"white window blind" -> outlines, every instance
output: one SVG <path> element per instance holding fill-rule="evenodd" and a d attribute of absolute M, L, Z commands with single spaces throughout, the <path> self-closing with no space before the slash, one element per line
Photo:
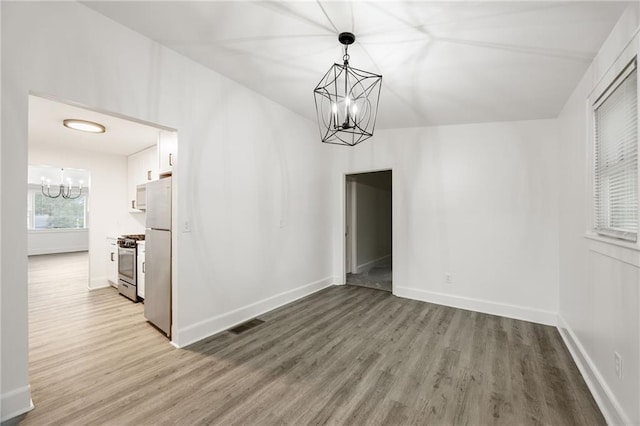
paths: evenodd
<path fill-rule="evenodd" d="M 637 241 L 638 225 L 638 89 L 635 59 L 618 77 L 599 98 L 594 105 L 595 142 L 594 185 L 595 228 L 597 233 L 632 241 Z"/>

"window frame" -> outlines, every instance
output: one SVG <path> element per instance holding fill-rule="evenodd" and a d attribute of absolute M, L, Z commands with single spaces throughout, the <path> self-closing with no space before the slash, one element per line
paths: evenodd
<path fill-rule="evenodd" d="M 636 95 L 636 135 L 640 134 L 640 85 L 636 55 L 631 60 L 624 63 L 622 70 L 613 77 L 605 80 L 608 84 L 603 90 L 593 92 L 597 95 L 593 102 L 589 102 L 590 106 L 590 132 L 592 136 L 591 153 L 591 187 L 592 191 L 591 206 L 592 215 L 591 222 L 591 231 L 600 236 L 606 238 L 612 238 L 638 244 L 639 228 L 635 232 L 628 229 L 618 228 L 611 226 L 600 228 L 598 220 L 598 211 L 596 189 L 597 166 L 596 162 L 598 149 L 596 118 L 597 111 L 625 82 L 635 71 L 636 83 L 635 87 Z M 636 216 L 640 216 L 640 179 L 640 154 L 639 137 L 637 136 L 635 141 L 636 147 L 635 169 L 636 179 Z M 608 172 L 604 177 L 611 176 Z M 628 170 L 628 166 L 621 169 Z M 603 203 L 610 204 L 609 200 Z M 640 219 L 637 224 L 640 228 Z"/>
<path fill-rule="evenodd" d="M 28 232 L 62 232 L 85 231 L 89 229 L 89 187 L 83 187 L 83 193 L 85 198 L 84 209 L 84 227 L 74 228 L 34 228 L 35 220 L 35 198 L 36 193 L 41 193 L 41 186 L 34 184 L 28 184 L 27 195 L 27 228 Z"/>

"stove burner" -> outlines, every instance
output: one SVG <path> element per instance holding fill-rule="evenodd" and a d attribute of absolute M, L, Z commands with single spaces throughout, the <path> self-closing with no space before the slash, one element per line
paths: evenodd
<path fill-rule="evenodd" d="M 118 237 L 117 243 L 119 247 L 130 248 L 136 248 L 136 242 L 139 241 L 145 240 L 145 234 L 132 234 L 128 235 L 123 235 L 120 237 Z"/>

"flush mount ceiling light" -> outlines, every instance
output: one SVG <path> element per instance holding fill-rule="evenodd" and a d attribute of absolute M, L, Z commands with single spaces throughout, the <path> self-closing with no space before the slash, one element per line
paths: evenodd
<path fill-rule="evenodd" d="M 63 125 L 68 128 L 87 132 L 96 133 L 104 133 L 106 130 L 105 126 L 94 122 L 78 119 L 63 119 Z"/>
<path fill-rule="evenodd" d="M 339 33 L 338 40 L 344 47 L 343 65 L 334 64 L 325 75 L 315 88 L 314 93 L 317 116 L 322 142 L 343 145 L 353 146 L 373 136 L 377 113 L 382 77 L 383 76 L 353 68 L 349 64 L 348 46 L 354 43 L 355 35 L 349 32 Z"/>

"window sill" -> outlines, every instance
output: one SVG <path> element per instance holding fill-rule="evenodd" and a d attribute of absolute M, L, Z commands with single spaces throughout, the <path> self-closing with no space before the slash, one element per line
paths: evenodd
<path fill-rule="evenodd" d="M 77 233 L 83 232 L 87 232 L 89 228 L 44 228 L 42 229 L 28 229 L 29 234 L 30 233 L 62 233 L 79 232 Z"/>
<path fill-rule="evenodd" d="M 599 242 L 610 245 L 612 245 L 640 252 L 640 245 L 637 243 L 635 243 L 612 237 L 607 237 L 603 236 L 593 233 L 585 233 L 584 238 Z"/>

